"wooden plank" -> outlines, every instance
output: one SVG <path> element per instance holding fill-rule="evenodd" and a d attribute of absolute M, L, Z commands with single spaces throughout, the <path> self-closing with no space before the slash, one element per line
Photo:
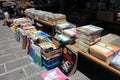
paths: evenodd
<path fill-rule="evenodd" d="M 43 24 L 45 24 L 51 27 L 55 27 L 56 24 L 45 20 L 38 18 L 40 19 L 37 19 L 34 17 L 30 15 L 24 14 L 27 16 Z"/>
<path fill-rule="evenodd" d="M 120 71 L 110 66 L 109 65 L 109 64 L 95 57 L 88 53 L 86 53 L 81 50 L 77 48 L 73 45 L 71 45 L 71 47 L 79 52 L 79 54 L 84 56 L 97 63 L 109 70 L 120 76 Z"/>

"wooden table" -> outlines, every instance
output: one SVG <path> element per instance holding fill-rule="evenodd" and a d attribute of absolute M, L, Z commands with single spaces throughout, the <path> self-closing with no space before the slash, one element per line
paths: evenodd
<path fill-rule="evenodd" d="M 51 29 L 52 27 L 52 33 L 54 36 L 55 32 L 55 28 L 56 24 L 48 21 L 46 20 L 41 19 L 39 18 L 40 19 L 33 17 L 35 16 L 33 16 L 26 14 L 25 13 L 26 16 L 35 20 L 36 21 L 41 23 L 42 24 L 49 26 Z"/>
<path fill-rule="evenodd" d="M 85 56 L 87 58 L 88 58 L 96 63 L 97 63 L 102 66 L 116 74 L 120 76 L 120 71 L 116 69 L 113 67 L 109 66 L 109 64 L 95 57 L 88 53 L 86 53 L 81 50 L 77 48 L 73 45 L 71 45 L 71 47 L 79 52 L 79 54 Z"/>

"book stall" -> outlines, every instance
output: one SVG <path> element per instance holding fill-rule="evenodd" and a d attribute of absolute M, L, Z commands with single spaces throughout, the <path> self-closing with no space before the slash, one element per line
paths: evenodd
<path fill-rule="evenodd" d="M 78 54 L 85 56 L 85 57 L 90 59 L 106 68 L 107 69 L 119 75 L 120 75 L 120 48 L 112 44 L 105 42 L 100 42 L 102 38 L 101 39 L 101 34 L 103 30 L 104 29 L 97 26 L 91 24 L 82 26 L 78 26 L 74 24 L 69 22 L 66 20 L 66 16 L 62 14 L 56 14 L 49 12 L 39 10 L 31 9 L 27 9 L 26 8 L 25 13 L 27 16 L 28 17 L 42 21 L 46 22 L 42 24 L 52 24 L 51 26 L 55 25 L 54 26 L 54 36 L 41 30 L 42 29 L 37 29 L 36 26 L 28 21 L 28 18 L 18 18 L 14 19 L 12 24 L 11 26 L 11 30 L 15 32 L 15 35 L 16 41 L 20 43 L 22 49 L 26 49 L 27 51 L 26 55 L 27 54 L 29 55 L 31 60 L 35 63 L 41 67 L 43 66 L 48 70 L 47 72 L 42 74 L 42 77 L 46 80 L 70 80 L 67 76 L 73 75 L 75 72 L 77 68 L 78 58 Z"/>

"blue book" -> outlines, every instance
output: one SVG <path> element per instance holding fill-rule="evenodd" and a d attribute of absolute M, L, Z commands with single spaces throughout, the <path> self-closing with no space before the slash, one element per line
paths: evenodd
<path fill-rule="evenodd" d="M 34 34 L 39 36 L 41 39 L 46 39 L 44 38 L 50 37 L 50 35 L 44 32 L 40 31 L 36 32 L 34 32 Z"/>
<path fill-rule="evenodd" d="M 56 34 L 56 35 L 62 42 L 66 42 L 70 40 L 70 37 L 66 35 L 62 34 Z"/>

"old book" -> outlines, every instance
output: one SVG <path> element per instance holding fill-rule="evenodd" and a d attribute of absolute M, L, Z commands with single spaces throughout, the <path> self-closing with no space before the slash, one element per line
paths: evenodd
<path fill-rule="evenodd" d="M 109 63 L 112 59 L 115 53 L 117 53 L 119 49 L 120 48 L 116 46 L 109 43 L 104 42 L 100 42 L 92 46 L 90 46 L 90 54 L 104 61 Z"/>

